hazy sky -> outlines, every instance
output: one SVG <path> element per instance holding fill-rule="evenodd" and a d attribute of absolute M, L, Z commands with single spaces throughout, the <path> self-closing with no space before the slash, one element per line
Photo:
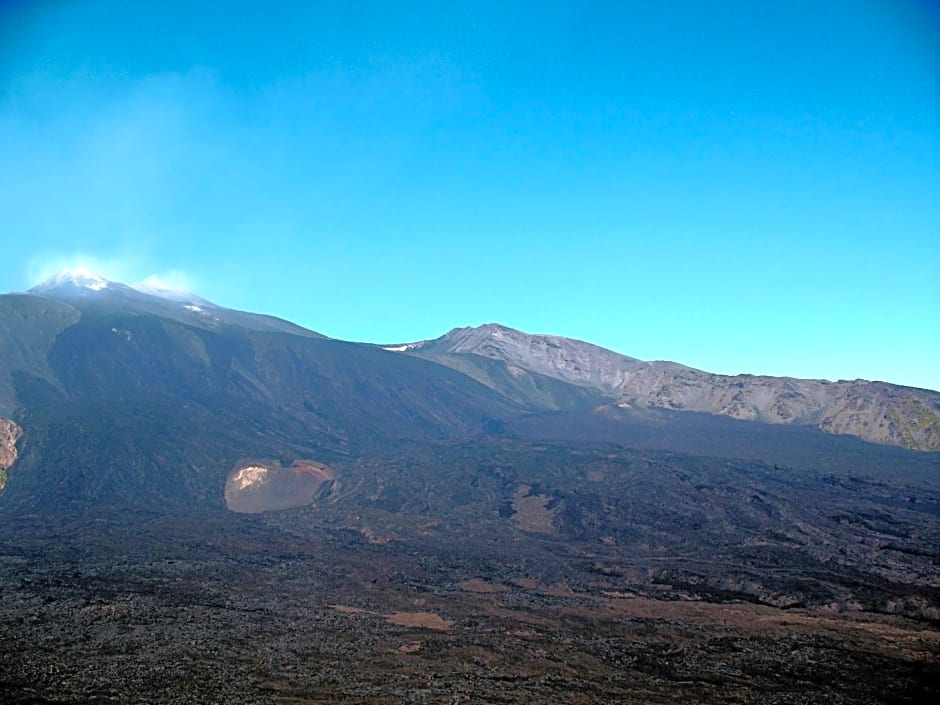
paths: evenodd
<path fill-rule="evenodd" d="M 393 343 L 438 336 L 451 327 L 489 322 L 585 339 L 643 359 L 671 359 L 715 372 L 879 379 L 940 390 L 940 11 L 928 0 L 549 2 L 179 2 L 77 1 L 0 3 L 0 291 L 23 290 L 61 265 L 85 264 L 111 279 L 133 282 L 155 273 L 223 305 L 280 315 L 333 337 Z"/>

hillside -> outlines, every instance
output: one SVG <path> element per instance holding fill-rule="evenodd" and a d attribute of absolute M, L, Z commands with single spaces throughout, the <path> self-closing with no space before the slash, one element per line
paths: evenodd
<path fill-rule="evenodd" d="M 829 433 L 853 435 L 872 442 L 922 450 L 940 450 L 940 392 L 862 380 L 835 382 L 743 374 L 735 376 L 713 374 L 672 362 L 645 362 L 587 343 L 557 336 L 531 335 L 495 323 L 478 327 L 454 329 L 438 339 L 389 347 L 401 352 L 430 359 L 463 371 L 499 390 L 504 383 L 481 371 L 496 361 L 504 364 L 515 385 L 534 374 L 564 381 L 612 398 L 621 408 L 645 407 L 709 413 L 744 420 L 775 424 L 813 425 Z"/>

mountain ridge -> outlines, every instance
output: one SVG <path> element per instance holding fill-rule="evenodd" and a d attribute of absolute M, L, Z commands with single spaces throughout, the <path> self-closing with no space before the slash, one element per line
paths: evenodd
<path fill-rule="evenodd" d="M 742 420 L 768 423 L 814 425 L 827 432 L 854 435 L 865 440 L 923 450 L 940 450 L 940 392 L 868 380 L 838 381 L 747 374 L 725 375 L 711 373 L 668 361 L 643 361 L 586 342 L 552 335 L 533 335 L 493 323 L 475 327 L 453 329 L 438 339 L 390 346 L 385 349 L 428 358 L 449 366 L 465 368 L 472 357 L 501 361 L 516 374 L 531 372 L 586 387 L 613 398 L 620 407 L 647 407 L 710 413 Z"/>
<path fill-rule="evenodd" d="M 129 285 L 107 279 L 85 268 L 70 269 L 66 268 L 21 294 L 64 302 L 87 311 L 104 309 L 137 312 L 150 312 L 188 324 L 211 328 L 223 325 L 235 325 L 254 330 L 292 333 L 298 335 L 325 338 L 322 334 L 272 315 L 241 311 L 220 306 L 189 291 L 157 286 L 146 280 L 134 285 Z"/>
<path fill-rule="evenodd" d="M 694 411 L 768 424 L 812 425 L 828 433 L 853 435 L 871 442 L 924 450 L 940 450 L 940 392 L 864 380 L 834 382 L 749 374 L 735 376 L 714 374 L 670 361 L 643 361 L 585 341 L 555 335 L 533 335 L 494 322 L 474 327 L 457 327 L 434 339 L 394 345 L 344 343 L 349 351 L 367 349 L 379 354 L 393 354 L 378 365 L 391 372 L 395 355 L 417 358 L 451 370 L 496 394 L 492 404 L 531 412 L 571 410 L 606 403 L 623 409 L 661 409 L 670 411 Z M 0 296 L 0 316 L 5 318 L 0 350 L 7 360 L 0 366 L 0 412 L 9 415 L 15 405 L 14 367 L 61 388 L 61 380 L 49 370 L 48 360 L 54 343 L 65 332 L 82 321 L 88 330 L 111 331 L 115 339 L 132 334 L 130 322 L 146 314 L 185 328 L 171 333 L 148 333 L 151 345 L 184 345 L 184 351 L 177 354 L 207 356 L 200 334 L 185 331 L 187 328 L 217 333 L 234 341 L 245 330 L 248 335 L 271 333 L 290 337 L 330 340 L 323 335 L 275 317 L 226 309 L 188 292 L 151 292 L 110 281 L 87 270 L 65 270 L 24 294 Z M 244 359 L 238 363 L 243 371 L 257 363 Z M 244 385 L 267 389 L 266 383 L 255 380 Z M 147 359 L 159 358 L 160 350 L 147 351 Z M 304 365 L 313 364 L 313 358 L 302 356 Z M 95 319 L 105 323 L 88 328 Z M 427 367 L 421 374 L 434 377 Z"/>

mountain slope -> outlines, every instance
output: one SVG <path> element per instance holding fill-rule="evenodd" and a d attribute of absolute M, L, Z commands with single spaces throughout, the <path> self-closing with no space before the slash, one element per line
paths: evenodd
<path fill-rule="evenodd" d="M 136 287 L 110 281 L 84 269 L 73 270 L 65 269 L 26 293 L 35 296 L 67 303 L 89 315 L 124 313 L 151 313 L 189 325 L 212 330 L 227 325 L 239 326 L 250 330 L 289 333 L 306 337 L 323 338 L 321 334 L 276 317 L 224 308 L 187 291 L 163 289 L 143 285 Z"/>
<path fill-rule="evenodd" d="M 14 420 L 22 430 L 20 458 L 9 471 L 3 502 L 37 506 L 102 502 L 220 506 L 225 474 L 242 457 L 276 458 L 288 465 L 297 458 L 333 459 L 400 442 L 457 437 L 478 432 L 530 410 L 458 372 L 421 359 L 399 356 L 372 346 L 331 340 L 281 321 L 202 305 L 199 311 L 113 283 L 94 288 L 68 281 L 30 295 L 0 296 L 0 326 L 5 353 L 0 360 L 3 400 L 1 416 Z"/>
<path fill-rule="evenodd" d="M 76 498 L 90 502 L 106 500 L 200 502 L 221 484 L 234 463 L 241 457 L 306 458 L 331 459 L 400 441 L 441 438 L 481 432 L 488 419 L 505 419 L 523 412 L 464 375 L 419 359 L 404 360 L 366 346 L 281 334 L 236 330 L 206 331 L 149 315 L 83 319 L 59 334 L 47 358 L 54 382 L 22 370 L 16 374 L 17 420 L 23 431 L 23 454 L 10 472 L 9 501 L 27 497 L 60 502 Z"/>
<path fill-rule="evenodd" d="M 59 276 L 29 293 L 0 296 L 0 413 L 19 459 L 6 472 L 3 504 L 35 508 L 67 505 L 222 506 L 226 476 L 241 459 L 258 458 L 289 469 L 297 459 L 329 464 L 388 452 L 402 444 L 502 434 L 533 438 L 592 439 L 721 456 L 746 457 L 797 457 L 775 451 L 789 442 L 815 444 L 811 456 L 824 464 L 844 450 L 839 444 L 819 444 L 815 435 L 782 434 L 774 424 L 795 423 L 914 448 L 936 447 L 938 394 L 877 383 L 837 383 L 757 377 L 722 377 L 671 363 L 639 361 L 583 342 L 548 336 L 532 336 L 500 326 L 456 330 L 434 341 L 385 347 L 332 340 L 279 319 L 224 309 L 190 294 L 154 295 L 86 273 Z M 673 410 L 689 410 L 775 423 L 712 427 Z"/>
<path fill-rule="evenodd" d="M 780 377 L 746 375 L 728 376 L 709 373 L 671 362 L 645 362 L 587 343 L 557 336 L 531 335 L 493 323 L 478 328 L 456 328 L 438 339 L 390 347 L 401 352 L 433 360 L 466 371 L 501 361 L 514 376 L 534 373 L 584 387 L 611 398 L 622 407 L 647 407 L 703 412 L 768 423 L 815 425 L 827 432 L 853 435 L 874 442 L 924 450 L 940 450 L 940 393 L 865 380 L 831 382 Z"/>

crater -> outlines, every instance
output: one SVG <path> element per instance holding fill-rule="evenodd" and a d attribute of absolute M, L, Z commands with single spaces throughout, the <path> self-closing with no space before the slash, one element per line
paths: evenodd
<path fill-rule="evenodd" d="M 296 460 L 288 467 L 283 467 L 278 461 L 247 459 L 239 462 L 228 475 L 225 485 L 224 498 L 228 510 L 240 513 L 257 513 L 280 510 L 310 505 L 323 482 L 334 479 L 335 475 L 329 467 L 311 460 Z"/>

